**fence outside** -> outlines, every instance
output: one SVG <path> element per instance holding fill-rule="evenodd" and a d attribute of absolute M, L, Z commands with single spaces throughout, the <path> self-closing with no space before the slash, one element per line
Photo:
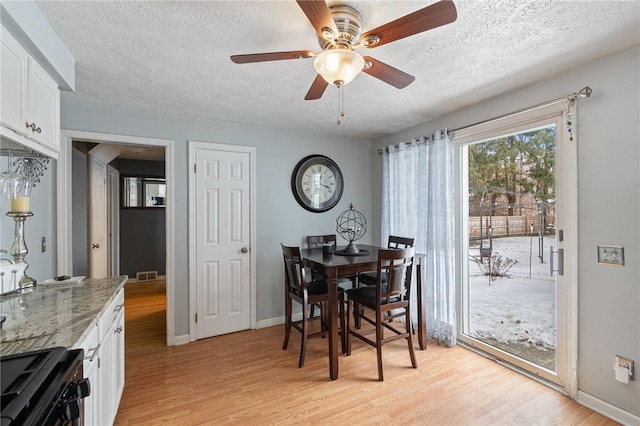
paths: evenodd
<path fill-rule="evenodd" d="M 540 227 L 538 217 L 517 216 L 473 216 L 468 218 L 469 230 L 469 239 L 489 238 L 489 231 L 493 230 L 491 235 L 495 238 L 502 237 L 538 235 Z M 546 234 L 553 230 L 547 229 L 545 233 Z M 481 219 L 482 221 L 482 236 L 481 233 Z M 533 224 L 533 229 L 530 228 Z"/>

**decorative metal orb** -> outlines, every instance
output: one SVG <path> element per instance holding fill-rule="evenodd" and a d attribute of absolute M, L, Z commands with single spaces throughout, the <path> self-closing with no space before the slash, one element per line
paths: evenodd
<path fill-rule="evenodd" d="M 353 242 L 359 240 L 365 235 L 367 222 L 363 214 L 355 209 L 355 208 L 351 202 L 348 210 L 345 211 L 338 216 L 336 220 L 336 231 L 341 237 L 350 242 L 344 251 L 348 254 L 355 254 L 359 252 L 359 250 Z"/>

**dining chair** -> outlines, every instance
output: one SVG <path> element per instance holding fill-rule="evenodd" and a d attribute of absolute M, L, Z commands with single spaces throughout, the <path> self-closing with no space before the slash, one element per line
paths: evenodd
<path fill-rule="evenodd" d="M 389 235 L 388 240 L 387 249 L 402 249 L 414 246 L 414 238 L 395 236 Z M 376 284 L 377 280 L 377 272 L 367 272 L 365 273 L 361 273 L 357 275 L 357 286 L 363 285 L 367 286 Z M 402 313 L 394 315 L 390 312 L 388 316 L 388 320 L 392 320 L 393 318 L 402 316 Z M 356 327 L 360 328 L 360 322 L 358 317 L 356 317 Z M 383 273 L 382 279 L 385 284 L 388 278 Z M 357 305 L 355 305 L 355 309 L 359 309 Z"/>
<path fill-rule="evenodd" d="M 337 244 L 336 234 L 327 234 L 325 235 L 313 235 L 307 236 L 307 244 L 309 249 L 316 248 L 321 248 L 325 244 L 333 244 L 333 251 L 335 251 Z M 356 282 L 355 277 L 338 277 L 338 283 L 349 283 L 350 287 L 355 287 Z M 318 271 L 312 271 L 313 279 L 325 279 L 324 275 Z"/>
<path fill-rule="evenodd" d="M 309 249 L 318 248 L 322 248 L 324 244 L 333 244 L 333 250 L 335 250 L 336 243 L 337 241 L 336 234 L 327 234 L 325 235 L 310 235 L 306 237 L 307 241 L 307 245 Z M 313 279 L 324 279 L 324 275 L 318 271 L 311 271 L 312 273 Z"/>
<path fill-rule="evenodd" d="M 353 312 L 355 319 L 364 320 L 375 327 L 375 340 L 366 336 L 373 330 L 361 328 L 351 328 L 350 314 L 346 320 L 346 354 L 351 356 L 351 344 L 353 336 L 376 348 L 377 354 L 378 376 L 379 381 L 383 381 L 382 353 L 382 345 L 401 339 L 406 339 L 410 355 L 412 367 L 417 369 L 417 364 L 412 341 L 410 305 L 410 286 L 414 260 L 415 252 L 415 246 L 404 249 L 383 249 L 378 251 L 377 271 L 377 278 L 375 286 L 364 286 L 346 290 L 347 304 L 347 312 Z M 404 318 L 404 325 L 397 322 L 388 322 L 388 316 L 391 311 L 402 311 Z M 353 309 L 355 304 L 369 309 Z M 387 278 L 385 283 L 381 277 L 386 274 Z"/>
<path fill-rule="evenodd" d="M 326 234 L 324 235 L 311 235 L 307 236 L 307 244 L 308 248 L 322 248 L 324 244 L 332 244 L 333 246 L 332 250 L 335 251 L 337 241 L 336 234 Z M 350 277 L 338 277 L 338 285 L 343 284 L 347 284 L 348 287 L 355 287 L 357 282 L 355 275 Z M 313 280 L 324 280 L 326 278 L 322 272 L 311 270 Z M 315 314 L 315 305 L 312 305 L 310 312 L 310 318 L 313 318 Z"/>
<path fill-rule="evenodd" d="M 387 248 L 390 249 L 406 248 L 414 246 L 414 238 L 395 236 L 390 235 L 388 238 L 388 243 Z M 369 272 L 365 273 L 358 274 L 358 285 L 376 285 L 377 276 L 375 272 Z M 383 276 L 383 281 L 386 281 L 386 276 Z"/>
<path fill-rule="evenodd" d="M 287 350 L 290 334 L 293 327 L 302 334 L 299 362 L 299 368 L 303 368 L 308 337 L 326 336 L 328 315 L 336 314 L 327 310 L 328 294 L 328 288 L 326 280 L 312 280 L 307 283 L 304 261 L 301 256 L 299 247 L 291 247 L 281 244 L 283 255 L 285 274 L 286 297 L 285 302 L 285 337 L 282 350 Z M 338 298 L 339 298 L 338 309 L 341 331 L 343 352 L 345 352 L 345 338 L 344 292 L 339 289 Z M 310 332 L 310 325 L 313 320 L 307 314 L 308 308 L 316 304 L 320 306 L 320 315 L 318 319 L 320 323 L 320 331 Z M 300 303 L 302 307 L 302 315 L 301 320 L 293 321 L 293 301 Z"/>

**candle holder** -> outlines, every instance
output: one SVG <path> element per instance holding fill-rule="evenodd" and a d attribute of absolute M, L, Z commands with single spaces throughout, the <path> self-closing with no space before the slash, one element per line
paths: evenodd
<path fill-rule="evenodd" d="M 26 265 L 24 274 L 18 284 L 19 289 L 22 290 L 36 286 L 36 280 L 28 276 L 26 272 L 28 265 L 25 258 L 28 253 L 28 249 L 24 239 L 24 225 L 25 221 L 28 217 L 33 216 L 33 213 L 29 211 L 25 212 L 15 212 L 11 211 L 6 213 L 6 215 L 13 218 L 15 222 L 14 240 L 9 253 L 13 258 L 15 263 L 25 263 Z"/>

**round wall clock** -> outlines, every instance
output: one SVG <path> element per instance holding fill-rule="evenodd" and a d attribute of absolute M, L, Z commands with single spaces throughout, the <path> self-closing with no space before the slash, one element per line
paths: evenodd
<path fill-rule="evenodd" d="M 302 159 L 295 167 L 292 174 L 291 181 L 292 191 L 295 198 L 300 205 L 307 210 L 313 212 L 321 212 L 328 211 L 336 205 L 342 196 L 344 183 L 342 174 L 336 163 L 328 157 L 321 155 L 311 155 Z"/>

